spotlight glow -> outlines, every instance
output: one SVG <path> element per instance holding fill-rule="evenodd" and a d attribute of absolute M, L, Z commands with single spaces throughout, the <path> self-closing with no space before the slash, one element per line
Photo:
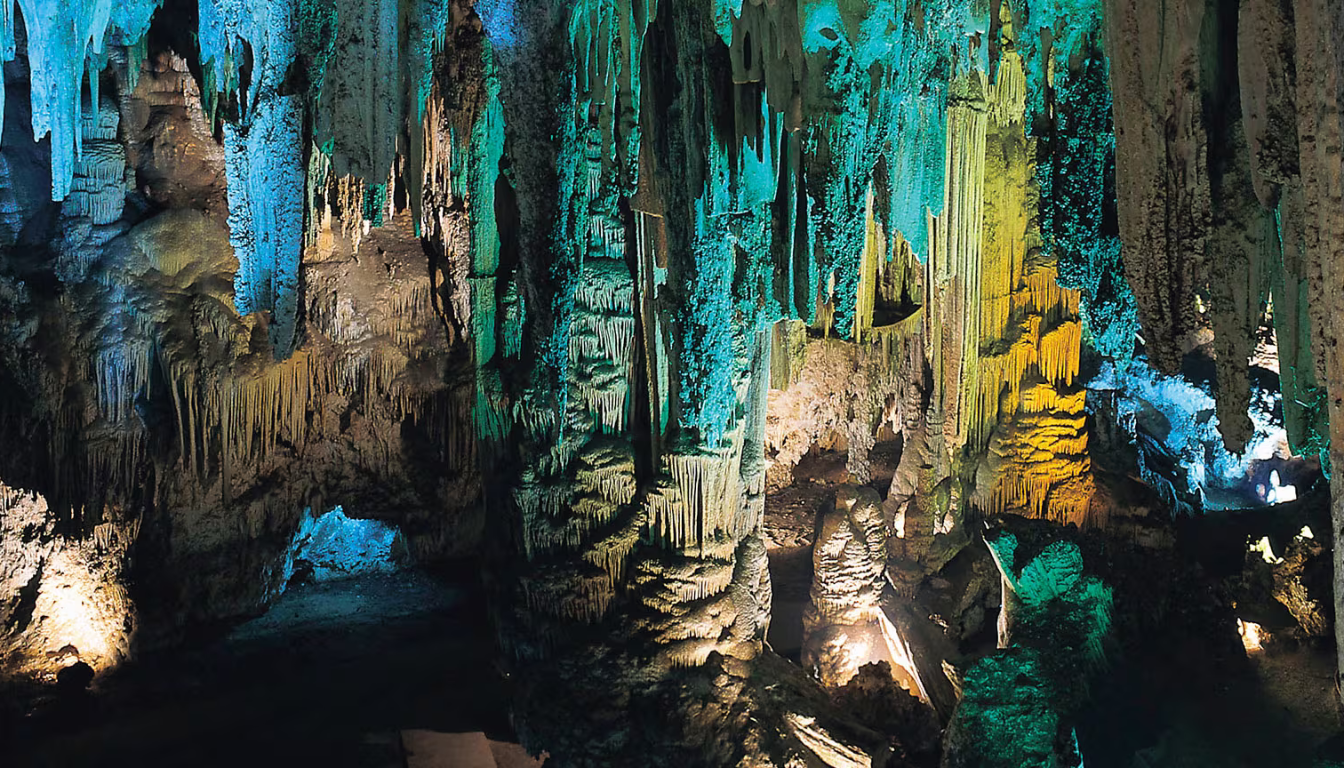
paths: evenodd
<path fill-rule="evenodd" d="M 1263 642 L 1269 638 L 1260 625 L 1253 622 L 1248 622 L 1238 619 L 1238 632 L 1242 639 L 1243 645 L 1248 654 L 1263 652 Z"/>
<path fill-rule="evenodd" d="M 340 505 L 319 516 L 308 510 L 295 537 L 287 567 L 285 582 L 293 575 L 297 561 L 304 560 L 312 565 L 311 577 L 317 581 L 326 581 L 373 573 L 388 573 L 399 569 L 406 563 L 407 555 L 403 537 L 396 527 L 378 520 L 354 519 L 346 516 Z"/>

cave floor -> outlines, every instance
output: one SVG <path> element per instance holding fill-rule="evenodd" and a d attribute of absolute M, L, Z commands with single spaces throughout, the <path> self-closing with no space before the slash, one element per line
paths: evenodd
<path fill-rule="evenodd" d="M 238 626 L 225 637 L 194 648 L 153 656 L 126 666 L 98 682 L 93 692 L 76 700 L 52 700 L 36 708 L 16 730 L 14 759 L 0 762 L 16 766 L 262 765 L 404 766 L 402 731 L 449 733 L 483 732 L 492 739 L 513 741 L 506 716 L 506 690 L 494 663 L 493 641 L 479 585 L 472 576 L 405 572 L 293 587 L 263 616 Z"/>
<path fill-rule="evenodd" d="M 1165 683 L 1139 682 L 1148 695 L 1136 696 L 1115 691 L 1099 691 L 1104 702 L 1087 714 L 1078 734 L 1088 765 L 1103 768 L 1311 768 L 1317 748 L 1339 731 L 1340 721 L 1333 694 L 1333 649 L 1305 647 L 1253 655 L 1241 672 L 1214 676 L 1197 669 L 1184 676 L 1175 672 L 1176 664 L 1167 667 Z M 1163 672 L 1120 668 L 1115 673 L 1134 679 L 1158 677 Z M 1110 688 L 1126 688 L 1126 682 L 1110 677 Z M 1200 664 L 1187 656 L 1180 664 L 1188 669 Z"/>

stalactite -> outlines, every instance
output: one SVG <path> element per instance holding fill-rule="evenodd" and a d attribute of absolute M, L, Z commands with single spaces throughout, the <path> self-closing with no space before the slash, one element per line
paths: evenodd
<path fill-rule="evenodd" d="M 503 407 L 501 387 L 495 366 L 497 319 L 494 292 L 494 276 L 499 267 L 500 238 L 495 213 L 495 190 L 504 149 L 504 120 L 493 53 L 488 43 L 484 43 L 480 54 L 483 96 L 466 135 L 455 135 L 451 125 L 445 126 L 454 140 L 447 148 L 449 163 L 448 182 L 454 196 L 467 201 L 471 227 L 468 246 L 471 264 L 469 320 L 477 375 L 474 420 L 480 439 L 499 440 L 506 436 L 509 414 Z M 533 417 L 532 432 L 539 432 L 544 425 Z M 444 113 L 439 119 L 446 123 L 451 117 Z"/>
<path fill-rule="evenodd" d="M 856 342 L 862 343 L 865 338 L 865 333 L 872 328 L 877 289 L 876 284 L 879 264 L 885 264 L 887 241 L 880 222 L 875 216 L 873 191 L 870 183 L 866 197 L 865 208 L 865 237 L 860 261 L 854 327 L 854 335 Z"/>
<path fill-rule="evenodd" d="M 381 227 L 392 207 L 392 190 L 403 189 L 415 232 L 419 235 L 424 219 L 426 157 L 433 161 L 433 136 L 424 132 L 431 99 L 434 56 L 443 49 L 451 22 L 451 3 L 441 0 L 306 0 L 299 7 L 299 49 L 307 68 L 307 100 L 313 124 L 314 152 L 326 156 L 327 172 L 319 182 L 354 193 L 346 201 L 347 224 Z M 310 199 L 309 218 L 312 222 L 318 212 Z"/>
<path fill-rule="evenodd" d="M 524 330 L 526 319 L 526 306 L 524 294 L 520 291 L 516 280 L 511 280 L 501 302 L 504 312 L 504 323 L 503 330 L 505 346 L 505 357 L 517 358 L 521 355 Z"/>
<path fill-rule="evenodd" d="M 725 535 L 733 542 L 752 529 L 757 521 L 747 511 L 740 465 L 741 446 L 725 449 L 717 454 L 699 455 L 668 455 L 664 457 L 664 469 L 670 477 L 670 481 L 651 492 L 647 501 L 650 525 L 658 540 L 675 549 L 703 551 Z"/>
<path fill-rule="evenodd" d="M 365 413 L 386 406 L 396 419 L 415 419 L 423 413 L 429 399 L 425 393 L 404 391 L 399 378 L 409 362 L 402 355 L 379 353 L 355 357 L 315 355 L 304 349 L 282 362 L 243 365 L 234 370 L 211 370 L 194 359 L 175 359 L 171 351 L 155 344 L 153 326 L 128 329 L 125 342 L 102 350 L 95 364 L 98 401 L 104 416 L 114 422 L 125 422 L 134 412 L 136 399 L 149 396 L 149 379 L 155 366 L 162 366 L 175 415 L 180 453 L 184 468 L 200 478 L 209 468 L 265 462 L 282 442 L 301 446 L 313 437 L 309 414 L 320 409 L 323 401 L 330 396 L 360 397 Z M 144 457 L 140 453 L 121 455 L 125 450 L 137 450 L 144 433 L 135 430 L 126 442 L 113 442 L 106 447 L 117 456 L 90 462 L 95 478 L 131 478 Z"/>
<path fill-rule="evenodd" d="M 1031 514 L 1082 519 L 1090 505 L 1091 483 L 1082 415 L 1083 398 L 1074 396 L 1082 345 L 1079 292 L 1060 287 L 1054 255 L 1039 248 L 1037 178 L 1026 122 L 1029 93 L 1023 58 L 1015 49 L 1011 26 L 1005 23 L 993 81 L 974 71 L 954 82 L 947 114 L 946 197 L 926 271 L 928 288 L 922 333 L 932 340 L 933 398 L 930 426 L 937 431 L 930 446 L 942 458 L 934 477 L 950 473 L 963 446 L 972 457 L 985 456 L 971 499 L 989 513 L 1015 509 Z M 1068 391 L 1063 420 L 1042 419 L 1022 400 L 1041 387 L 1049 388 L 1056 403 Z"/>
<path fill-rule="evenodd" d="M 1081 325 L 1076 320 L 1062 323 L 1041 335 L 1041 372 L 1050 382 L 1060 385 L 1071 386 L 1078 374 L 1079 362 L 1079 353 L 1082 338 Z"/>
<path fill-rule="evenodd" d="M 553 568 L 529 577 L 519 585 L 527 607 L 536 614 L 554 616 L 570 621 L 588 624 L 596 623 L 604 616 L 614 594 L 601 574 L 590 574 L 562 568 Z"/>
<path fill-rule="evenodd" d="M 1027 69 L 1027 127 L 1037 142 L 1036 180 L 1040 188 L 1040 224 L 1043 247 L 1052 251 L 1059 264 L 1059 284 L 1081 292 L 1086 298 L 1082 314 L 1086 336 L 1094 349 L 1106 356 L 1124 360 L 1132 355 L 1138 326 L 1134 297 L 1124 277 L 1120 243 L 1107 221 L 1113 220 L 1115 140 L 1112 116 L 1109 63 L 1103 51 L 1103 0 L 1033 1 L 1013 16 L 1014 48 L 1021 53 Z"/>
<path fill-rule="evenodd" d="M 980 333 L 981 278 L 982 216 L 986 118 L 983 73 L 973 72 L 954 81 L 948 107 L 944 212 L 937 220 L 935 248 L 928 262 L 930 297 L 940 311 L 926 315 L 933 343 L 934 397 L 944 415 L 944 436 L 949 454 L 958 453 L 972 431 L 963 407 L 972 401 L 981 384 L 976 359 L 979 353 Z"/>
<path fill-rule="evenodd" d="M 1208 90 L 1205 99 L 1211 113 L 1232 115 L 1230 120 L 1209 121 L 1207 153 L 1213 214 L 1207 248 L 1207 275 L 1209 290 L 1209 305 L 1216 355 L 1216 408 L 1225 445 L 1232 452 L 1241 453 L 1255 430 L 1249 415 L 1251 396 L 1249 361 L 1254 350 L 1269 282 L 1268 269 L 1278 258 L 1279 245 L 1272 212 L 1261 205 L 1255 189 L 1250 153 L 1240 117 L 1242 112 L 1237 62 L 1237 13 L 1228 9 L 1215 13 L 1209 23 L 1216 30 L 1208 57 L 1214 59 L 1220 76 Z"/>
<path fill-rule="evenodd" d="M 98 402 L 104 416 L 114 422 L 124 421 L 133 414 L 135 398 L 147 387 L 154 358 L 153 344 L 138 340 L 125 345 L 110 349 L 101 350 L 96 362 Z"/>
<path fill-rule="evenodd" d="M 715 183 L 696 204 L 698 235 L 693 249 L 694 266 L 688 277 L 691 281 L 691 302 L 682 312 L 683 339 L 677 356 L 682 400 L 682 425 L 697 430 L 701 442 L 711 447 L 716 446 L 731 427 L 735 413 L 736 395 L 733 386 L 734 371 L 732 284 L 734 260 L 734 246 L 719 222 L 727 212 L 727 200 L 713 192 L 715 188 L 726 191 L 726 168 L 720 171 L 725 178 Z"/>
<path fill-rule="evenodd" d="M 1307 269 L 1312 257 L 1305 252 L 1304 233 L 1303 191 L 1295 185 L 1283 190 L 1276 209 L 1280 246 L 1279 268 L 1271 268 L 1271 310 L 1279 359 L 1279 369 L 1285 426 L 1292 451 L 1302 455 L 1323 455 L 1327 445 L 1328 424 L 1325 407 L 1325 388 L 1317 375 L 1317 352 L 1313 349 L 1310 304 L 1310 297 L 1315 292 L 1309 281 Z"/>
<path fill-rule="evenodd" d="M 625 581 L 628 559 L 638 545 L 645 522 L 642 517 L 636 516 L 623 526 L 618 528 L 606 537 L 596 539 L 589 543 L 583 554 L 584 560 L 600 568 L 608 575 L 610 583 L 613 588 Z"/>
<path fill-rule="evenodd" d="M 17 54 L 15 27 L 20 18 L 25 22 L 27 57 L 31 73 L 32 127 L 34 141 L 51 135 L 52 201 L 63 201 L 69 193 L 77 162 L 83 155 L 81 131 L 82 91 L 86 76 L 92 105 L 100 104 L 99 75 L 108 62 L 107 45 L 134 46 L 141 41 L 161 0 L 132 0 L 115 4 L 93 0 L 17 0 L 19 15 L 15 15 L 13 3 L 8 3 L 0 13 L 0 62 L 13 61 Z M 0 113 L 4 104 L 4 88 L 0 83 Z"/>
<path fill-rule="evenodd" d="M 473 212 L 471 319 L 478 346 L 476 364 L 479 395 L 485 402 L 504 395 L 502 368 L 535 362 L 535 373 L 513 403 L 510 416 L 523 427 L 527 481 L 513 488 L 526 556 L 530 562 L 526 601 L 548 615 L 585 623 L 604 618 L 641 532 L 633 449 L 628 436 L 635 368 L 635 296 L 619 196 L 632 185 L 639 144 L 638 115 L 640 43 L 651 9 L 647 3 L 583 2 L 566 14 L 560 34 L 568 40 L 569 68 L 561 78 L 565 91 L 557 142 L 560 185 L 555 201 L 554 229 L 539 238 L 551 256 L 544 268 L 556 287 L 546 306 L 533 307 L 536 286 L 522 282 L 522 273 L 503 274 L 493 204 L 502 153 L 504 106 L 492 93 L 472 136 L 471 156 L 454 152 L 454 187 Z M 493 59 L 511 63 L 518 40 L 500 32 L 485 49 L 488 87 L 493 88 Z M 582 567 L 554 569 L 542 564 L 549 554 L 564 552 Z M 487 439 L 501 439 L 505 432 L 477 415 L 477 424 Z M 488 5 L 479 10 L 490 19 L 495 11 Z M 515 175 L 507 182 L 522 185 L 526 180 Z M 481 158 L 473 167 L 465 164 L 469 157 Z"/>
<path fill-rule="evenodd" d="M 1267 267 L 1272 320 L 1275 328 L 1285 425 L 1294 453 L 1319 454 L 1324 450 L 1326 430 L 1323 388 L 1317 377 L 1317 362 L 1312 350 L 1313 330 L 1309 308 L 1313 289 L 1307 279 L 1317 254 L 1306 249 L 1306 228 L 1301 171 L 1302 159 L 1298 133 L 1300 129 L 1297 110 L 1298 78 L 1295 62 L 1298 35 L 1293 21 L 1294 3 L 1263 0 L 1251 0 L 1241 5 L 1237 23 L 1236 62 L 1242 125 L 1255 195 L 1265 210 L 1273 213 L 1278 234 L 1267 242 L 1278 246 Z"/>
<path fill-rule="evenodd" d="M 892 53 L 892 60 L 902 63 L 895 68 L 895 82 L 884 93 L 896 102 L 894 159 L 888 165 L 891 198 L 888 231 L 892 235 L 899 233 L 923 264 L 934 250 L 936 237 L 929 217 L 942 214 L 945 197 L 945 154 L 951 59 L 958 53 L 957 42 L 965 27 L 961 24 L 965 19 L 955 12 L 925 14 L 922 4 L 902 1 L 896 8 L 900 28 L 894 36 L 898 46 Z"/>
<path fill-rule="evenodd" d="M 120 222 L 128 190 L 134 185 L 129 179 L 124 147 L 118 139 L 119 115 L 116 106 L 110 99 L 105 98 L 83 111 L 79 133 L 83 143 L 83 155 L 75 162 L 68 194 L 60 209 L 62 235 L 59 242 L 55 268 L 57 277 L 68 286 L 74 286 L 86 279 L 110 242 L 125 231 L 125 226 Z M 124 313 L 124 308 L 116 307 L 113 312 Z"/>
<path fill-rule="evenodd" d="M 383 183 L 392 171 L 398 135 L 402 127 L 403 99 L 399 91 L 402 62 L 398 27 L 401 20 L 398 0 L 335 0 L 330 12 L 334 20 L 329 57 L 325 63 L 314 127 L 316 144 L 330 146 L 333 171 L 337 176 L 355 176 L 370 184 Z"/>
<path fill-rule="evenodd" d="M 119 218 L 123 209 L 126 190 L 126 164 L 125 149 L 118 139 L 119 117 L 114 104 L 109 100 L 104 100 L 95 107 L 84 111 L 80 122 L 83 154 L 76 162 L 70 192 L 62 211 L 72 216 L 89 218 L 94 226 L 110 224 Z"/>
<path fill-rule="evenodd" d="M 257 103 L 249 126 L 226 125 L 224 129 L 227 162 L 231 241 L 239 258 L 239 270 L 235 282 L 235 301 L 241 315 L 264 310 L 272 311 L 270 335 L 278 359 L 292 353 L 296 342 L 300 260 L 302 245 L 302 201 L 291 191 L 303 188 L 303 174 L 300 159 L 300 103 L 297 97 L 278 97 Z"/>
<path fill-rule="evenodd" d="M 250 5 L 233 0 L 199 0 L 201 58 L 210 84 L 239 101 L 239 119 L 224 125 L 231 239 L 240 264 L 235 281 L 235 302 L 241 314 L 263 311 L 271 312 L 269 335 L 278 360 L 288 356 L 295 349 L 304 209 L 304 185 L 302 97 L 285 94 L 284 83 L 297 54 L 297 0 Z M 250 82 L 245 92 L 236 86 L 245 46 L 251 49 L 252 68 Z"/>
<path fill-rule="evenodd" d="M 1154 19 L 1150 10 L 1128 0 L 1111 0 L 1105 14 L 1114 97 L 1120 233 L 1126 244 L 1125 271 L 1136 296 L 1149 358 L 1160 371 L 1171 373 L 1179 367 L 1181 337 L 1196 327 L 1194 297 L 1209 235 L 1211 205 L 1206 154 L 1207 138 L 1201 105 L 1202 79 L 1198 46 L 1205 8 L 1202 0 L 1187 0 L 1162 7 L 1159 19 Z M 1160 30 L 1158 35 L 1143 34 L 1143 28 Z"/>

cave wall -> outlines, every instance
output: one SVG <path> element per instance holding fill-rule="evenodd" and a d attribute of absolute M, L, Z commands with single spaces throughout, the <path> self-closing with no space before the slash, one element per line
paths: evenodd
<path fill-rule="evenodd" d="M 183 7 L 170 5 L 140 27 L 94 35 L 100 52 L 87 69 L 92 90 L 38 91 L 42 81 L 62 65 L 23 24 L 37 12 L 22 5 L 9 30 L 18 36 L 8 71 L 7 131 L 0 152 L 8 172 L 5 248 L 0 264 L 4 298 L 2 431 L 23 450 L 4 452 L 0 472 L 12 490 L 45 510 L 34 528 L 6 516 L 6 543 L 28 550 L 24 566 L 5 576 L 5 672 L 46 673 L 65 660 L 49 654 L 68 645 L 100 671 L 138 650 L 178 641 L 187 632 L 259 612 L 284 589 L 294 536 L 308 508 L 321 513 L 339 503 L 351 516 L 382 519 L 402 529 L 414 561 L 425 564 L 477 554 L 484 523 L 470 418 L 473 384 L 461 299 L 444 237 L 428 252 L 406 200 L 409 172 L 381 171 L 402 197 L 365 195 L 363 181 L 331 170 L 334 146 L 360 151 L 354 138 L 303 153 L 295 141 L 303 129 L 303 98 L 271 115 L 265 101 L 281 75 L 248 72 L 250 92 L 197 61 L 198 52 L 182 45 Z M 116 598 L 92 626 L 72 630 L 58 618 L 73 609 L 48 606 L 69 583 Z M 446 48 L 427 39 L 415 75 L 427 100 L 435 71 L 448 72 Z M 61 115 L 74 104 L 76 133 L 33 144 L 43 109 Z M 411 123 L 398 103 L 396 130 L 367 140 L 390 158 Z M 433 227 L 457 231 L 466 214 L 437 205 Z M 67 184 L 55 145 L 67 141 L 73 155 Z M 235 6 L 222 24 L 240 24 Z"/>
<path fill-rule="evenodd" d="M 1124 364 L 1137 352 L 1166 374 L 1212 335 L 1219 430 L 1233 453 L 1252 438 L 1250 361 L 1266 321 L 1276 330 L 1285 424 L 1295 452 L 1321 452 L 1344 423 L 1334 348 L 1333 265 L 1340 238 L 1341 14 L 1326 0 L 1149 3 L 1142 0 L 921 1 L 541 0 L 213 0 L 98 4 L 24 1 L 0 15 L 5 102 L 0 151 L 0 433 L 26 450 L 0 452 L 3 582 L 17 597 L 0 604 L 8 666 L 28 674 L 68 658 L 60 612 L 45 602 L 78 571 L 107 590 L 84 603 L 110 635 L 74 652 L 108 665 L 195 627 L 260 611 L 284 586 L 288 548 L 306 512 L 340 504 L 348 514 L 397 523 L 417 561 L 483 555 L 502 647 L 517 674 L 519 735 L 562 762 L 641 761 L 650 738 L 670 746 L 657 761 L 863 764 L 883 754 L 882 740 L 838 714 L 812 684 L 765 648 L 771 591 L 761 530 L 765 501 L 811 444 L 833 431 L 844 435 L 851 478 L 873 482 L 867 454 L 880 435 L 900 435 L 903 453 L 881 506 L 884 580 L 902 600 L 974 542 L 982 520 L 1008 512 L 1087 528 L 1108 525 L 1117 505 L 1097 496 L 1083 368 L 1090 353 Z M 926 668 L 945 710 L 962 681 Z M 590 714 L 583 724 L 553 707 L 560 697 Z"/>

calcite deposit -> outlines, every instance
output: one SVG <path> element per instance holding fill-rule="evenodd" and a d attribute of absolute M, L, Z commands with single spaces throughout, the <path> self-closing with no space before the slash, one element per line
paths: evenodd
<path fill-rule="evenodd" d="M 480 574 L 521 745 L 559 765 L 877 766 L 936 762 L 933 731 L 944 726 L 943 766 L 1080 765 L 1089 745 L 1113 743 L 1089 708 L 1115 645 L 1143 656 L 1158 635 L 1135 631 L 1144 599 L 1197 616 L 1169 630 L 1233 639 L 1232 609 L 1275 614 L 1308 651 L 1326 653 L 1335 615 L 1318 576 L 1333 557 L 1336 606 L 1344 606 L 1344 562 L 1326 531 L 1344 525 L 1344 491 L 1333 492 L 1334 522 L 1272 561 L 1244 556 L 1260 508 L 1310 514 L 1344 455 L 1344 369 L 1337 352 L 1344 256 L 1344 15 L 1334 0 L 573 0 L 19 0 L 0 9 L 0 587 L 0 672 L 6 684 L 42 685 L 78 660 L 98 675 L 266 610 L 287 587 L 320 570 L 301 556 L 322 519 L 373 526 L 401 563 L 429 570 L 465 559 Z M 1146 556 L 1217 585 L 1197 598 L 1131 577 Z M 770 516 L 789 516 L 789 553 L 765 532 Z"/>

